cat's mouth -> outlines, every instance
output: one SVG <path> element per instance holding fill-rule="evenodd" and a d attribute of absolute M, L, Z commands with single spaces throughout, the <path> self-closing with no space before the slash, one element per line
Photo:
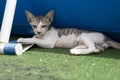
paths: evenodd
<path fill-rule="evenodd" d="M 38 34 L 34 35 L 37 37 L 35 38 L 41 38 L 41 35 L 37 35 Z"/>
<path fill-rule="evenodd" d="M 43 36 L 42 34 L 35 34 L 37 38 L 39 38 Z"/>

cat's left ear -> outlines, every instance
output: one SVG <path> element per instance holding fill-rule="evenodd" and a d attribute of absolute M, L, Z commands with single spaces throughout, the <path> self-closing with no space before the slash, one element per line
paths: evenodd
<path fill-rule="evenodd" d="M 28 22 L 30 23 L 34 21 L 35 17 L 32 13 L 27 10 L 25 10 L 25 12 Z"/>
<path fill-rule="evenodd" d="M 48 22 L 52 22 L 53 20 L 54 14 L 54 10 L 50 10 L 46 15 L 44 18 L 45 21 Z"/>

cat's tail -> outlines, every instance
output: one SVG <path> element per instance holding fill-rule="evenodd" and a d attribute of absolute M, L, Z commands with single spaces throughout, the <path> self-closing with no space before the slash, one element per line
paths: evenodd
<path fill-rule="evenodd" d="M 117 42 L 113 40 L 109 39 L 107 42 L 110 47 L 120 50 L 120 43 Z"/>

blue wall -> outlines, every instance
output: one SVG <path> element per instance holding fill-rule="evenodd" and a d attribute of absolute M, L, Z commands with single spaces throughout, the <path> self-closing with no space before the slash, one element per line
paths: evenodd
<path fill-rule="evenodd" d="M 27 21 L 24 13 L 25 9 L 26 9 L 30 10 L 33 14 L 38 15 L 40 14 L 45 15 L 49 10 L 54 9 L 55 11 L 55 15 L 53 25 L 56 27 L 61 27 L 59 28 L 68 27 L 73 27 L 90 30 L 101 31 L 108 35 L 109 36 L 115 39 L 120 40 L 120 4 L 120 0 L 18 0 L 17 5 L 16 12 L 14 20 L 14 26 L 13 24 L 12 34 L 16 34 L 29 35 L 33 34 L 31 31 L 31 29 Z M 0 0 L 1 5 L 0 6 L 0 22 L 1 24 L 4 8 L 5 4 L 5 0 Z"/>

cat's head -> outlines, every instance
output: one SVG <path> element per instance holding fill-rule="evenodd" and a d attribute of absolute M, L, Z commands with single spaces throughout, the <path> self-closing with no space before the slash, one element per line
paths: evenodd
<path fill-rule="evenodd" d="M 54 14 L 54 10 L 49 11 L 45 16 L 35 16 L 30 12 L 26 10 L 25 12 L 27 19 L 29 23 L 32 27 L 33 31 L 34 31 L 35 35 L 39 37 L 43 35 L 47 32 L 50 27 L 51 24 L 53 20 Z"/>

